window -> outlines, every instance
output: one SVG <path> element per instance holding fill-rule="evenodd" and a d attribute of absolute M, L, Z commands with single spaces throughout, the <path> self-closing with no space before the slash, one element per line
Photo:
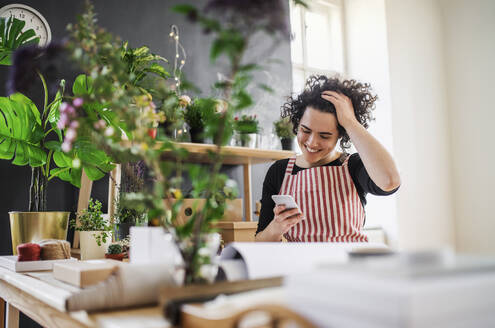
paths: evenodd
<path fill-rule="evenodd" d="M 344 69 L 343 23 L 343 15 L 342 0 L 324 0 L 318 1 L 315 0 L 307 2 L 309 7 L 295 6 L 291 3 L 290 11 L 291 25 L 291 30 L 293 39 L 291 43 L 291 56 L 293 76 L 292 92 L 299 93 L 303 89 L 305 80 L 312 74 L 318 74 L 333 75 L 337 73 L 343 73 Z"/>

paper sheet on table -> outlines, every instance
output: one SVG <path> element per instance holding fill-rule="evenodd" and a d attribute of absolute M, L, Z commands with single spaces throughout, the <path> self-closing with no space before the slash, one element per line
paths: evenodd
<path fill-rule="evenodd" d="M 307 272 L 313 270 L 319 265 L 323 264 L 342 263 L 346 263 L 349 259 L 349 252 L 364 249 L 389 249 L 386 245 L 379 243 L 256 243 L 247 243 L 235 242 L 228 245 L 222 252 L 220 259 L 220 266 L 225 261 L 234 259 L 240 256 L 245 264 L 247 271 L 246 275 L 243 279 L 253 279 L 287 275 Z M 238 271 L 234 276 L 238 277 L 240 273 Z"/>
<path fill-rule="evenodd" d="M 168 265 L 158 264 L 125 264 L 119 266 L 118 270 L 103 282 L 85 289 L 82 289 L 68 298 L 66 303 L 68 311 L 112 309 L 126 307 L 158 303 L 160 288 L 166 286 L 175 284 L 172 268 Z"/>

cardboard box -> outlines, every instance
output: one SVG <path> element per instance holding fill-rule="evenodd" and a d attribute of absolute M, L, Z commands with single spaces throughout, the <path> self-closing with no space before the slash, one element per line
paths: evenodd
<path fill-rule="evenodd" d="M 183 204 L 178 214 L 177 221 L 178 224 L 181 225 L 187 222 L 187 220 L 192 216 L 194 208 L 200 209 L 204 206 L 205 200 L 200 198 L 196 199 L 192 198 L 187 198 L 183 200 Z M 226 200 L 226 207 L 222 221 L 243 221 L 243 199 L 241 198 L 231 200 Z"/>
<path fill-rule="evenodd" d="M 111 260 L 93 260 L 89 261 L 82 261 L 62 263 L 57 263 L 53 265 L 53 274 L 54 278 L 78 287 L 82 288 L 96 284 L 106 279 L 117 269 L 119 262 Z"/>

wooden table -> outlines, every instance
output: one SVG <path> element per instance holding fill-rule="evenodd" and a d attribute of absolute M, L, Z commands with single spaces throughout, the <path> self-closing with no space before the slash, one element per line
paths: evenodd
<path fill-rule="evenodd" d="M 117 311 L 109 311 L 89 313 L 85 311 L 69 312 L 65 310 L 65 301 L 70 294 L 69 291 L 32 277 L 27 274 L 16 273 L 0 267 L 0 319 L 0 328 L 4 328 L 4 304 L 7 303 L 6 320 L 6 328 L 17 328 L 19 324 L 19 310 L 44 327 L 122 327 L 143 327 L 158 328 L 171 326 L 163 316 L 161 308 L 157 306 L 134 308 Z"/>

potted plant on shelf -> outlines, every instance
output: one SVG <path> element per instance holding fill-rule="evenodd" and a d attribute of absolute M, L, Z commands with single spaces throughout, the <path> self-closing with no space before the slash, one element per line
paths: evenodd
<path fill-rule="evenodd" d="M 281 118 L 273 123 L 274 129 L 276 134 L 280 139 L 283 150 L 293 150 L 293 142 L 294 136 L 293 127 L 292 123 L 288 117 L 284 117 L 286 118 Z"/>
<path fill-rule="evenodd" d="M 101 150 L 97 148 L 82 135 L 77 133 L 77 123 L 67 124 L 71 113 L 78 107 L 82 106 L 82 99 L 78 97 L 78 91 L 82 86 L 75 81 L 73 91 L 74 96 L 69 97 L 65 95 L 65 81 L 61 80 L 57 91 L 49 103 L 49 83 L 42 72 L 47 65 L 41 65 L 45 61 L 53 62 L 55 56 L 62 51 L 62 45 L 51 44 L 44 48 L 37 47 L 35 40 L 31 40 L 27 46 L 19 40 L 27 40 L 33 31 L 20 32 L 25 22 L 15 19 L 0 18 L 0 50 L 1 64 L 9 65 L 13 63 L 9 86 L 12 94 L 8 97 L 0 97 L 0 136 L 0 159 L 12 160 L 12 164 L 22 166 L 29 165 L 32 171 L 30 189 L 29 212 L 10 212 L 10 221 L 13 253 L 16 254 L 16 246 L 22 243 L 44 239 L 66 239 L 70 212 L 47 212 L 47 194 L 48 182 L 57 177 L 79 187 L 83 168 L 92 181 L 102 177 L 113 168 L 109 157 Z M 25 95 L 30 89 L 30 85 L 37 79 L 42 83 L 43 107 L 37 107 L 33 101 Z M 20 49 L 16 50 L 15 46 L 25 45 Z M 5 49 L 5 42 L 11 46 Z M 64 99 L 70 101 L 64 103 Z"/>
<path fill-rule="evenodd" d="M 237 115 L 234 119 L 234 131 L 236 132 L 235 139 L 236 145 L 244 147 L 254 148 L 256 147 L 257 135 L 259 131 L 259 122 L 255 114 L 253 115 L 243 115 L 239 118 Z"/>
<path fill-rule="evenodd" d="M 197 98 L 186 106 L 184 113 L 184 118 L 185 122 L 189 125 L 189 130 L 191 137 L 191 142 L 196 143 L 203 143 L 204 139 L 205 117 L 214 111 L 217 105 L 217 100 L 212 98 Z"/>
<path fill-rule="evenodd" d="M 105 258 L 110 259 L 121 261 L 122 261 L 125 256 L 125 254 L 123 251 L 123 247 L 118 243 L 113 243 L 108 246 L 108 250 L 106 254 L 105 252 Z"/>
<path fill-rule="evenodd" d="M 102 204 L 97 200 L 90 199 L 88 208 L 81 213 L 79 217 L 79 224 L 76 224 L 76 220 L 71 220 L 70 225 L 80 232 L 80 240 L 81 260 L 97 259 L 105 257 L 106 250 L 112 241 L 112 232 L 113 226 L 103 215 L 101 210 Z"/>

